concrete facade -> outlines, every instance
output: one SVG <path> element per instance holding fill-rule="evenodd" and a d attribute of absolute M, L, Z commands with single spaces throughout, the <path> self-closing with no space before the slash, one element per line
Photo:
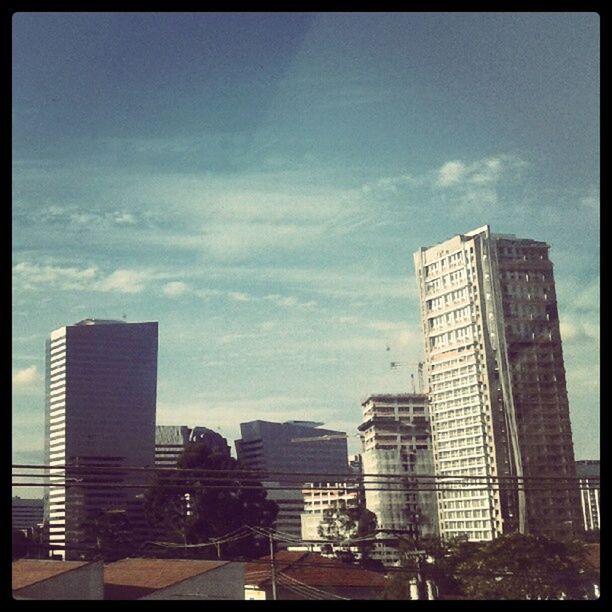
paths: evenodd
<path fill-rule="evenodd" d="M 76 324 L 55 330 L 47 341 L 45 444 L 47 463 L 51 466 L 47 508 L 49 543 L 68 559 L 81 559 L 92 542 L 83 525 L 100 511 L 122 509 L 126 511 L 131 531 L 136 539 L 146 537 L 146 527 L 138 494 L 142 491 L 117 485 L 146 484 L 147 478 L 142 473 L 114 470 L 123 467 L 154 467 L 154 455 L 158 338 L 157 323 L 128 323 L 121 321 L 87 319 Z"/>
<path fill-rule="evenodd" d="M 373 394 L 362 403 L 363 417 L 359 429 L 363 434 L 363 481 L 367 509 L 376 514 L 378 522 L 376 552 L 373 556 L 386 563 L 397 562 L 397 549 L 386 546 L 385 541 L 392 545 L 401 536 L 415 539 L 422 536 L 437 535 L 437 513 L 434 493 L 423 489 L 432 488 L 420 476 L 431 474 L 433 460 L 432 445 L 427 396 L 422 394 L 407 394 Z"/>
<path fill-rule="evenodd" d="M 308 483 L 302 490 L 304 502 L 304 510 L 301 516 L 301 536 L 303 540 L 323 540 L 318 531 L 326 509 L 337 509 L 341 507 L 349 508 L 359 508 L 364 506 L 363 491 L 358 483 Z"/>
<path fill-rule="evenodd" d="M 444 538 L 466 533 L 471 541 L 491 540 L 501 534 L 516 531 L 541 534 L 554 538 L 570 537 L 580 529 L 578 490 L 571 485 L 576 475 L 553 271 L 546 243 L 491 233 L 488 225 L 432 247 L 422 248 L 414 257 L 420 293 L 436 474 L 447 477 L 481 477 L 477 484 L 448 484 L 438 495 L 440 532 Z M 567 478 L 569 481 L 542 483 L 526 480 L 524 487 L 497 486 L 498 479 L 541 477 Z"/>

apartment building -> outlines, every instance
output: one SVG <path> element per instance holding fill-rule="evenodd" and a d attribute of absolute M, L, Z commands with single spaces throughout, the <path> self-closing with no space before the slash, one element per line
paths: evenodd
<path fill-rule="evenodd" d="M 441 536 L 449 537 L 466 534 L 471 541 L 489 540 L 507 532 L 519 531 L 559 538 L 570 537 L 581 529 L 580 504 L 575 480 L 576 473 L 552 261 L 548 258 L 549 244 L 535 240 L 492 234 L 488 225 L 430 247 L 423 247 L 414 255 L 420 298 L 436 475 L 445 477 L 445 490 L 437 492 Z"/>

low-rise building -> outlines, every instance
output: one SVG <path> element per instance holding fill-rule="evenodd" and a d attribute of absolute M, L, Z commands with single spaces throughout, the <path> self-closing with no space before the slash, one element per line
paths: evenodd
<path fill-rule="evenodd" d="M 104 599 L 117 600 L 134 600 L 138 599 L 157 600 L 240 600 L 244 598 L 244 563 L 234 562 L 206 560 L 172 559 L 127 558 L 116 562 L 107 564 L 104 569 Z"/>
<path fill-rule="evenodd" d="M 66 561 L 30 559 L 21 559 L 13 562 L 12 567 L 12 591 L 14 599 L 49 600 L 103 600 L 103 562 Z"/>
<path fill-rule="evenodd" d="M 274 579 L 272 575 L 271 558 L 267 556 L 246 564 L 244 598 L 248 600 L 273 600 L 275 591 L 277 600 L 323 600 L 380 599 L 386 583 L 385 576 L 381 573 L 345 564 L 340 561 L 309 552 L 280 551 L 274 555 Z"/>
<path fill-rule="evenodd" d="M 43 522 L 43 498 L 33 499 L 23 499 L 19 497 L 12 497 L 12 529 L 29 530 L 36 527 Z"/>

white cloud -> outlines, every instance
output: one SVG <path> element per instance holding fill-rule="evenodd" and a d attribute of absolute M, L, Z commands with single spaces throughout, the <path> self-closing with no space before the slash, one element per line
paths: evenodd
<path fill-rule="evenodd" d="M 157 271 L 149 269 L 140 270 L 126 269 L 118 269 L 105 276 L 94 266 L 80 269 L 76 267 L 46 264 L 39 265 L 26 262 L 21 262 L 13 266 L 13 281 L 16 288 L 27 290 L 46 290 L 50 288 L 61 290 L 74 291 L 112 292 L 130 294 L 142 293 L 150 281 L 161 280 L 173 275 L 167 272 Z M 177 286 L 172 286 L 169 291 L 177 291 Z"/>
<path fill-rule="evenodd" d="M 97 268 L 91 267 L 80 269 L 69 266 L 65 267 L 50 265 L 43 265 L 33 264 L 26 262 L 21 262 L 13 266 L 13 275 L 14 279 L 21 283 L 23 287 L 27 289 L 38 288 L 39 286 L 54 285 L 59 288 L 68 290 L 81 289 L 90 286 L 97 274 Z"/>
<path fill-rule="evenodd" d="M 42 379 L 35 364 L 29 367 L 13 370 L 12 381 L 14 387 L 28 387 L 33 384 L 38 382 Z"/>
<path fill-rule="evenodd" d="M 456 160 L 447 162 L 438 170 L 436 184 L 440 187 L 448 187 L 461 185 L 474 187 L 495 185 L 504 175 L 519 171 L 529 164 L 515 155 L 501 154 L 496 156 L 485 158 L 469 164 Z"/>
<path fill-rule="evenodd" d="M 112 273 L 106 278 L 97 283 L 94 289 L 104 292 L 114 292 L 131 294 L 140 293 L 145 290 L 145 282 L 149 276 L 145 273 L 133 270 L 119 269 Z"/>
<path fill-rule="evenodd" d="M 445 187 L 456 184 L 461 180 L 465 172 L 466 168 L 462 162 L 458 161 L 448 161 L 438 170 L 438 185 Z"/>
<path fill-rule="evenodd" d="M 189 286 L 187 283 L 180 281 L 172 281 L 167 283 L 163 286 L 162 291 L 165 295 L 172 297 L 183 295 L 189 291 Z"/>

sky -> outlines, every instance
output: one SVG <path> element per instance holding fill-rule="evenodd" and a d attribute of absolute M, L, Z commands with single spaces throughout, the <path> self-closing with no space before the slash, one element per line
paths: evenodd
<path fill-rule="evenodd" d="M 43 463 L 44 344 L 51 330 L 89 317 L 159 322 L 158 424 L 204 425 L 222 433 L 233 447 L 241 422 L 252 420 L 316 420 L 349 433 L 349 451 L 358 453 L 361 403 L 370 393 L 411 391 L 424 348 L 412 255 L 417 250 L 489 223 L 493 231 L 549 242 L 555 272 L 576 458 L 599 458 L 599 16 L 592 13 L 19 13 L 13 16 L 13 204 L 12 225 L 13 249 L 13 462 Z"/>

